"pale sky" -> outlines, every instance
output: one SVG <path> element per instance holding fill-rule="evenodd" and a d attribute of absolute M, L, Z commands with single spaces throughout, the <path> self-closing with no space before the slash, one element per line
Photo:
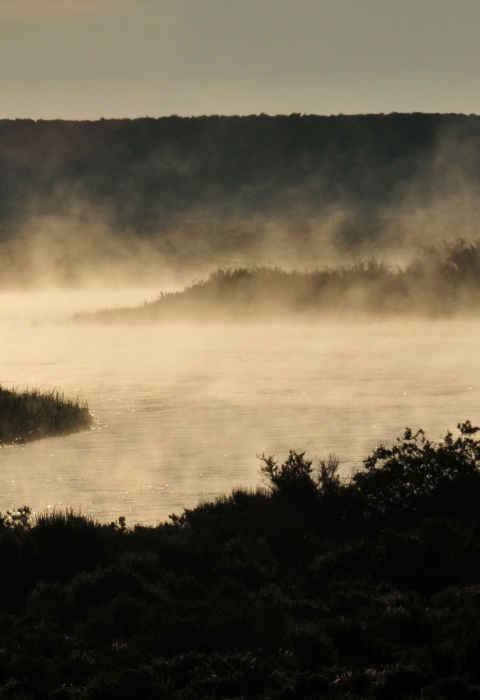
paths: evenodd
<path fill-rule="evenodd" d="M 480 0 L 0 0 L 0 118 L 88 119 L 147 116 L 221 114 L 289 114 L 293 112 L 324 114 L 409 111 L 480 113 Z"/>

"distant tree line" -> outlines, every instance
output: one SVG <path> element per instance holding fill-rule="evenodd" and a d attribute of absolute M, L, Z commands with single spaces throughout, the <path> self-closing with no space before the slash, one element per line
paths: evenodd
<path fill-rule="evenodd" d="M 244 213 L 262 215 L 305 212 L 316 214 L 329 203 L 346 200 L 357 205 L 360 217 L 368 217 L 380 206 L 394 200 L 411 181 L 432 165 L 439 142 L 449 135 L 468 143 L 475 156 L 469 163 L 470 175 L 480 177 L 480 117 L 450 114 L 393 114 L 388 115 L 326 116 L 309 115 L 228 117 L 217 116 L 184 118 L 177 117 L 84 121 L 0 120 L 0 238 L 12 236 L 32 210 L 32 201 L 39 213 L 56 212 L 74 198 L 107 208 L 111 226 L 148 236 L 191 214 L 208 217 Z"/>

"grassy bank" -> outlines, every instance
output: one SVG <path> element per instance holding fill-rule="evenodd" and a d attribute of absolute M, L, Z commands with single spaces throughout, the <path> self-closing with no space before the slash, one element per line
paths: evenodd
<path fill-rule="evenodd" d="M 302 454 L 292 452 L 282 464 L 267 456 L 260 464 L 266 486 L 254 491 L 236 490 L 230 495 L 188 510 L 157 527 L 125 527 L 124 519 L 104 525 L 73 511 L 31 516 L 27 507 L 0 517 L 0 671 L 1 697 L 112 700 L 168 698 L 173 700 L 361 698 L 384 699 L 480 699 L 480 444 L 476 429 L 467 421 L 437 444 L 409 431 L 391 448 L 379 447 L 364 461 L 364 469 L 347 481 L 340 480 L 333 456 L 315 468 Z"/>
<path fill-rule="evenodd" d="M 446 318 L 459 315 L 478 315 L 480 311 L 480 241 L 470 243 L 460 239 L 437 248 L 423 249 L 410 263 L 402 267 L 375 260 L 361 261 L 355 264 L 309 271 L 286 271 L 276 267 L 257 267 L 215 270 L 206 280 L 197 281 L 182 291 L 163 294 L 156 300 L 135 308 L 104 309 L 93 313 L 79 313 L 72 319 L 78 323 L 230 322 L 281 321 L 309 321 L 319 318 L 354 317 L 393 317 L 397 316 Z"/>
<path fill-rule="evenodd" d="M 8 390 L 0 386 L 0 445 L 16 443 L 23 443 L 37 439 L 62 435 L 85 429 L 91 425 L 92 419 L 86 403 L 80 403 L 78 399 L 68 398 L 56 390 L 44 391 L 36 389 L 20 391 L 16 389 Z"/>

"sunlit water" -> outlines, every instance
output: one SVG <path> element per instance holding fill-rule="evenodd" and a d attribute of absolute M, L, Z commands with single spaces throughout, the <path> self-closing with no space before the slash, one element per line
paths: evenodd
<path fill-rule="evenodd" d="M 37 510 L 66 506 L 79 507 L 105 521 L 125 515 L 128 523 L 151 523 L 239 485 L 254 486 L 259 482 L 257 455 L 263 453 L 284 459 L 289 449 L 304 450 L 313 461 L 335 452 L 346 475 L 380 442 L 391 444 L 406 426 L 426 429 L 435 440 L 466 417 L 480 423 L 480 324 L 476 322 L 331 323 L 313 326 L 290 326 L 106 327 L 61 325 L 57 322 L 73 311 L 124 303 L 136 304 L 153 294 L 136 291 L 122 293 L 0 294 L 0 383 L 5 386 L 57 388 L 87 399 L 96 424 L 91 431 L 0 450 L 0 510 L 26 504 Z"/>

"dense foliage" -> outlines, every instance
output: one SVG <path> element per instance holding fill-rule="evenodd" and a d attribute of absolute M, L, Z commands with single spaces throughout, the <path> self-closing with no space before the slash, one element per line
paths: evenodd
<path fill-rule="evenodd" d="M 288 272 L 277 267 L 223 268 L 216 270 L 206 280 L 197 281 L 182 291 L 163 294 L 156 300 L 136 308 L 123 308 L 100 310 L 94 313 L 80 313 L 75 316 L 75 321 L 92 323 L 209 322 L 289 321 L 301 321 L 327 317 L 369 315 L 387 317 L 391 315 L 449 317 L 456 315 L 478 314 L 480 310 L 480 241 L 468 242 L 462 238 L 439 247 L 424 248 L 406 267 L 395 267 L 375 260 L 361 261 L 353 265 L 304 271 Z"/>
<path fill-rule="evenodd" d="M 333 456 L 314 467 L 304 454 L 291 452 L 284 464 L 265 456 L 260 467 L 268 487 L 253 491 L 235 490 L 231 495 L 189 510 L 156 527 L 126 527 L 125 520 L 103 525 L 72 511 L 31 516 L 27 507 L 0 517 L 0 622 L 1 638 L 0 671 L 1 697 L 11 700 L 37 698 L 114 700 L 168 698 L 174 700 L 351 698 L 456 700 L 480 698 L 480 466 L 480 442 L 477 429 L 467 421 L 437 444 L 407 430 L 392 448 L 380 447 L 364 461 L 364 469 L 345 482 L 338 476 L 338 462 Z"/>
<path fill-rule="evenodd" d="M 63 435 L 85 429 L 90 427 L 92 420 L 87 404 L 67 397 L 56 390 L 46 391 L 35 389 L 20 391 L 13 389 L 8 390 L 0 386 L 0 445 L 16 443 L 22 443 L 41 438 Z"/>
<path fill-rule="evenodd" d="M 0 222 L 5 233 L 23 216 L 27 216 L 33 198 L 42 199 L 40 212 L 58 211 L 59 199 L 80 198 L 97 206 L 108 205 L 114 227 L 150 232 L 166 221 L 171 222 L 200 209 L 214 208 L 220 215 L 222 207 L 256 213 L 280 208 L 286 214 L 297 208 L 299 188 L 303 189 L 302 202 L 313 213 L 340 196 L 370 205 L 395 197 L 395 188 L 407 185 L 435 156 L 435 146 L 443 131 L 450 130 L 463 131 L 474 148 L 480 132 L 480 118 L 474 115 L 408 114 L 339 116 L 293 115 L 233 117 L 214 116 L 186 118 L 176 117 L 88 121 L 0 120 L 0 184 L 2 195 Z"/>

